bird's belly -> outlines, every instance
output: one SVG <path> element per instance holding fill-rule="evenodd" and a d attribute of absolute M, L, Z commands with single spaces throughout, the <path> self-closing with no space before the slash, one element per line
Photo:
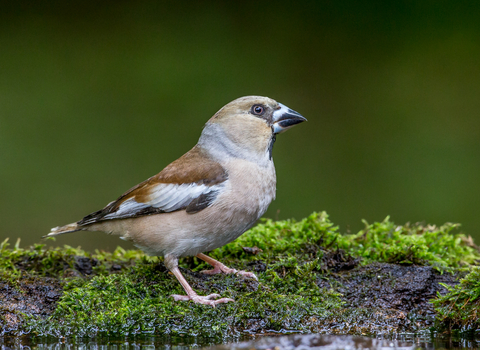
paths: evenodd
<path fill-rule="evenodd" d="M 217 208 L 213 206 L 194 214 L 189 214 L 184 211 L 146 216 L 141 218 L 118 220 L 121 225 L 122 237 L 132 242 L 149 255 L 163 255 L 170 254 L 178 257 L 187 256 L 193 256 L 199 253 L 213 250 L 226 244 L 236 239 L 247 230 L 252 227 L 264 211 L 238 210 L 231 208 Z M 138 220 L 132 225 L 131 220 Z"/>
<path fill-rule="evenodd" d="M 218 198 L 206 214 L 211 217 L 212 221 L 218 223 L 218 227 L 211 232 L 212 238 L 206 250 L 211 250 L 222 246 L 234 240 L 254 225 L 259 218 L 266 212 L 270 203 L 275 197 L 276 183 L 275 170 L 272 162 L 266 167 L 262 167 L 240 160 L 234 160 L 229 173 L 229 182 L 226 189 Z"/>
<path fill-rule="evenodd" d="M 214 203 L 208 212 L 205 213 L 208 221 L 215 224 L 213 229 L 207 234 L 210 238 L 205 250 L 206 251 L 220 247 L 234 240 L 255 224 L 260 217 L 264 214 L 275 195 L 275 183 L 271 184 L 265 183 L 251 183 L 244 182 L 241 193 L 236 193 L 236 191 L 227 192 Z"/>
<path fill-rule="evenodd" d="M 276 182 L 273 166 L 267 169 L 249 168 L 248 164 L 241 167 L 237 167 L 238 171 L 229 172 L 229 179 L 224 191 L 219 195 L 212 205 L 201 211 L 190 215 L 184 210 L 129 219 L 116 220 L 116 228 L 111 232 L 119 234 L 124 238 L 131 241 L 138 247 L 150 255 L 163 255 L 170 254 L 178 257 L 194 255 L 220 247 L 234 240 L 254 225 L 257 220 L 264 214 L 270 203 L 274 199 Z"/>

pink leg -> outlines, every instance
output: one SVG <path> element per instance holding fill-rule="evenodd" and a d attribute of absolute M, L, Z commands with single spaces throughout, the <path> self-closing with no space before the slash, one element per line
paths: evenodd
<path fill-rule="evenodd" d="M 171 295 L 175 301 L 185 301 L 192 300 L 193 302 L 212 306 L 213 308 L 217 304 L 230 302 L 234 302 L 234 300 L 229 298 L 225 298 L 217 299 L 221 296 L 218 294 L 212 294 L 205 296 L 199 296 L 191 287 L 181 273 L 178 267 L 178 258 L 166 255 L 164 261 L 167 268 L 173 273 L 180 283 L 184 289 L 187 295 Z"/>
<path fill-rule="evenodd" d="M 228 274 L 232 274 L 232 273 L 241 275 L 250 278 L 252 278 L 258 281 L 258 279 L 254 273 L 250 272 L 243 271 L 239 271 L 235 269 L 226 267 L 225 265 L 218 261 L 204 254 L 200 253 L 195 256 L 213 266 L 213 270 L 206 270 L 202 271 L 202 273 L 214 275 L 213 274 L 223 273 Z"/>

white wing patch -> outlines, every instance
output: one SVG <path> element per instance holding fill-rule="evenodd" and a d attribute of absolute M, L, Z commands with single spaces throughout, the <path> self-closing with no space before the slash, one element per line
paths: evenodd
<path fill-rule="evenodd" d="M 131 216 L 139 211 L 148 207 L 149 206 L 143 203 L 139 203 L 134 200 L 134 198 L 130 198 L 121 204 L 117 211 L 106 215 L 105 214 L 105 218 L 108 219 L 123 218 Z"/>
<path fill-rule="evenodd" d="M 151 189 L 151 193 L 148 201 L 143 203 L 137 202 L 134 198 L 130 198 L 121 204 L 115 212 L 105 215 L 104 219 L 110 219 L 131 217 L 143 210 L 150 207 L 160 210 L 163 212 L 170 212 L 187 207 L 192 201 L 202 195 L 208 194 L 212 192 L 220 190 L 224 185 L 223 183 L 212 186 L 208 186 L 194 183 L 195 184 L 161 184 L 157 185 Z"/>

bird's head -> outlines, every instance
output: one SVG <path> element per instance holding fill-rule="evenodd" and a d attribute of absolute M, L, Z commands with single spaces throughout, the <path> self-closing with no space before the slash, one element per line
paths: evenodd
<path fill-rule="evenodd" d="M 297 112 L 270 98 L 258 96 L 245 96 L 232 101 L 220 109 L 206 124 L 199 142 L 202 147 L 210 148 L 217 153 L 223 151 L 231 156 L 243 158 L 262 157 L 266 156 L 271 159 L 271 152 L 275 136 L 297 124 L 307 120 Z"/>

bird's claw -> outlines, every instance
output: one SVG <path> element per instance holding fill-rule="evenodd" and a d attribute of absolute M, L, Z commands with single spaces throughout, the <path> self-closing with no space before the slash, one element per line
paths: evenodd
<path fill-rule="evenodd" d="M 192 295 L 191 296 L 187 295 L 178 295 L 175 294 L 170 296 L 173 297 L 175 301 L 186 301 L 191 300 L 195 303 L 203 304 L 205 305 L 209 305 L 213 307 L 218 304 L 230 302 L 234 302 L 234 300 L 230 298 L 226 298 L 216 299 L 220 297 L 220 295 L 218 294 L 211 294 L 206 296 Z"/>
<path fill-rule="evenodd" d="M 254 273 L 245 271 L 239 271 L 235 269 L 226 267 L 227 266 L 223 266 L 219 267 L 217 265 L 214 269 L 201 271 L 201 273 L 205 274 L 212 275 L 220 273 L 229 274 L 235 274 L 240 275 L 244 277 L 253 279 L 257 281 L 259 281 L 257 277 Z"/>

